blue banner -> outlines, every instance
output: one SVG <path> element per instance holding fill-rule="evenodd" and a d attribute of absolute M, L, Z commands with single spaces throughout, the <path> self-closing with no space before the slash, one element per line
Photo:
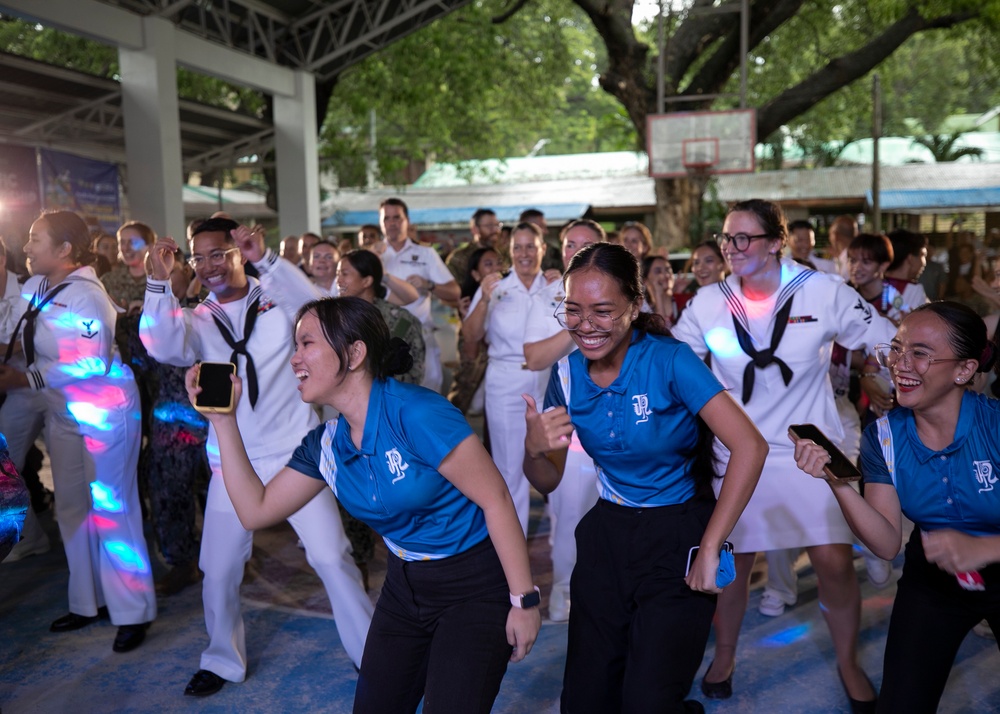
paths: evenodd
<path fill-rule="evenodd" d="M 116 164 L 103 162 L 45 149 L 40 149 L 41 163 L 40 180 L 44 205 L 47 210 L 60 209 L 75 211 L 85 219 L 95 218 L 105 231 L 115 234 L 121 223 L 119 191 L 119 174 Z"/>

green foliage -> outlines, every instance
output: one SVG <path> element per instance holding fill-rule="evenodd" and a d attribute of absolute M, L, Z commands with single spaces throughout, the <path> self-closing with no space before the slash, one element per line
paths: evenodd
<path fill-rule="evenodd" d="M 921 145 L 930 150 L 936 162 L 952 162 L 964 157 L 970 157 L 977 160 L 981 159 L 984 153 L 981 148 L 973 147 L 955 147 L 956 142 L 962 136 L 962 132 L 955 132 L 951 134 L 931 134 L 914 138 L 913 143 Z"/>
<path fill-rule="evenodd" d="M 999 36 L 987 21 L 976 21 L 945 30 L 933 30 L 915 34 L 875 70 L 880 76 L 883 97 L 882 134 L 907 136 L 917 132 L 936 132 L 949 115 L 960 113 L 980 113 L 1000 104 L 1000 84 L 995 80 L 1000 72 L 997 52 L 983 52 L 983 47 L 996 47 Z M 751 52 L 748 97 L 749 106 L 760 106 L 836 58 L 861 47 L 904 13 L 913 0 L 817 0 L 803 4 L 803 9 Z M 833 166 L 845 143 L 872 135 L 872 83 L 870 74 L 820 101 L 789 124 L 784 130 L 801 148 L 809 165 Z M 962 10 L 968 4 L 963 0 L 920 0 L 925 14 Z M 978 11 L 1000 8 L 998 0 L 970 3 Z M 725 91 L 738 92 L 738 76 L 735 72 Z M 716 109 L 735 105 L 735 101 L 717 103 Z M 778 140 L 772 137 L 758 137 L 764 143 Z"/>
<path fill-rule="evenodd" d="M 636 148 L 635 132 L 623 109 L 596 85 L 596 69 L 604 63 L 603 47 L 588 19 L 569 0 L 539 0 L 529 3 L 500 26 L 490 22 L 509 6 L 499 0 L 485 0 L 470 4 L 345 71 L 335 88 L 322 131 L 323 155 L 336 172 L 342 185 L 364 185 L 370 150 L 369 116 L 373 109 L 376 115 L 376 158 L 381 180 L 389 183 L 402 181 L 402 171 L 411 160 L 461 161 L 468 159 L 526 155 L 544 138 L 547 154 Z"/>
<path fill-rule="evenodd" d="M 0 17 L 0 45 L 6 52 L 93 75 L 114 79 L 119 79 L 118 52 L 114 47 L 32 23 L 7 17 Z M 179 97 L 258 116 L 264 109 L 264 98 L 259 92 L 235 86 L 216 78 L 179 68 L 177 76 Z"/>

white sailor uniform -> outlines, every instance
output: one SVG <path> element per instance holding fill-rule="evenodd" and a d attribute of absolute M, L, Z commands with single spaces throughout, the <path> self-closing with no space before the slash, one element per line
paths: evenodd
<path fill-rule="evenodd" d="M 711 369 L 748 413 L 771 447 L 758 486 L 730 537 L 738 552 L 754 552 L 835 543 L 853 543 L 853 536 L 832 493 L 824 482 L 808 477 L 797 468 L 793 457 L 794 447 L 787 435 L 789 424 L 813 423 L 837 444 L 844 437 L 829 378 L 829 364 L 834 340 L 852 350 L 891 340 L 896 328 L 838 277 L 816 272 L 787 259 L 781 261 L 781 283 L 778 291 L 767 300 L 751 301 L 743 295 L 738 276 L 729 276 L 724 282 L 701 288 L 673 330 L 674 336 L 688 343 L 701 358 L 711 353 Z M 745 332 L 757 352 L 773 348 L 773 363 L 757 368 L 739 342 L 739 332 Z M 777 316 L 785 327 L 778 346 L 772 347 Z M 717 441 L 717 449 L 723 464 L 728 463 L 729 453 Z"/>
<path fill-rule="evenodd" d="M 23 360 L 10 362 L 27 373 L 29 388 L 11 391 L 0 413 L 0 431 L 6 433 L 16 467 L 23 467 L 25 455 L 43 425 L 58 502 L 57 519 L 69 566 L 69 612 L 95 617 L 99 607 L 106 605 L 113 624 L 120 626 L 151 622 L 157 614 L 150 562 L 143 531 L 137 484 L 137 469 L 141 436 L 139 395 L 130 369 L 119 361 L 114 342 L 116 310 L 91 267 L 80 267 L 55 287 L 42 276 L 31 277 L 21 289 L 21 301 L 14 313 L 21 316 L 29 307 L 41 309 L 34 321 L 34 338 L 24 335 L 28 325 L 13 328 L 22 342 Z"/>
<path fill-rule="evenodd" d="M 300 399 L 289 361 L 294 349 L 294 317 L 298 307 L 319 296 L 314 285 L 297 268 L 268 250 L 257 266 L 261 279 L 248 278 L 250 289 L 246 297 L 221 305 L 212 294 L 194 309 L 181 308 L 171 292 L 169 281 L 148 280 L 139 334 L 150 355 L 161 362 L 178 366 L 190 365 L 199 360 L 229 362 L 234 356 L 245 390 L 235 412 L 252 466 L 265 484 L 281 470 L 304 435 L 320 423 L 311 407 Z M 201 667 L 229 681 L 243 681 L 246 673 L 246 651 L 239 595 L 245 564 L 251 556 L 253 532 L 242 528 L 222 480 L 217 435 L 210 424 L 207 448 L 212 474 L 206 508 L 199 565 L 205 574 L 203 599 L 210 644 L 201 656 Z M 359 666 L 373 609 L 355 565 L 332 491 L 324 491 L 288 519 L 305 546 L 307 559 L 322 580 L 332 606 L 341 642 L 354 663 Z M 250 357 L 236 353 L 222 332 L 221 323 L 234 341 L 242 341 L 251 306 L 257 315 L 245 347 Z M 251 357 L 258 390 L 256 401 L 253 405 L 254 383 L 249 377 Z"/>

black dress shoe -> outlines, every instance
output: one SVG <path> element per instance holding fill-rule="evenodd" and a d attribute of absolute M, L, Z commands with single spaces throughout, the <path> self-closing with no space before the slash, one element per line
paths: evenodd
<path fill-rule="evenodd" d="M 81 629 L 97 621 L 100 616 L 87 616 L 79 615 L 71 612 L 66 615 L 57 619 L 50 624 L 50 632 L 61 633 Z"/>
<path fill-rule="evenodd" d="M 210 671 L 201 669 L 197 671 L 188 684 L 184 692 L 185 695 L 190 696 L 202 697 L 209 696 L 217 692 L 223 687 L 225 680 L 214 673 Z"/>
<path fill-rule="evenodd" d="M 877 706 L 877 691 L 876 698 L 872 700 L 856 700 L 851 697 L 838 666 L 837 670 L 840 681 L 849 702 L 852 714 L 876 714 Z M 874 686 L 865 673 L 865 677 L 874 692 L 875 690 Z"/>
<path fill-rule="evenodd" d="M 136 648 L 143 643 L 148 629 L 151 623 L 150 622 L 132 625 L 124 625 L 119 627 L 118 631 L 113 644 L 113 651 L 121 653 L 128 652 Z"/>
<path fill-rule="evenodd" d="M 713 699 L 729 699 L 732 695 L 732 679 L 735 666 L 727 678 L 720 682 L 709 682 L 703 677 L 701 684 L 702 693 L 708 698 Z M 710 670 L 714 661 L 709 667 Z"/>

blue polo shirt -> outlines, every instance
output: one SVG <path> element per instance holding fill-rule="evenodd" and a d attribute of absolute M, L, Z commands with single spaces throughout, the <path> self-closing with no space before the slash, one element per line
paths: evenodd
<path fill-rule="evenodd" d="M 287 466 L 303 474 L 327 481 L 346 510 L 381 534 L 391 553 L 405 560 L 434 560 L 461 553 L 488 537 L 483 511 L 440 474 L 436 468 L 472 431 L 461 412 L 440 395 L 425 388 L 388 379 L 374 381 L 370 396 L 361 448 L 354 448 L 347 420 L 335 419 L 309 432 L 294 452 Z"/>
<path fill-rule="evenodd" d="M 695 495 L 695 481 L 689 475 L 689 458 L 697 443 L 698 429 L 695 416 L 709 400 L 725 388 L 686 344 L 672 338 L 634 331 L 617 379 L 606 388 L 598 387 L 589 376 L 588 362 L 578 350 L 569 356 L 571 386 L 568 412 L 582 444 L 597 466 L 601 497 L 617 504 L 635 507 L 653 507 L 683 503 Z M 545 407 L 568 405 L 558 372 L 554 367 L 545 398 Z"/>
<path fill-rule="evenodd" d="M 894 465 L 894 474 L 890 474 L 876 422 L 865 430 L 861 448 L 861 464 L 866 482 L 894 484 L 900 501 L 902 512 L 922 530 L 953 529 L 974 536 L 1000 535 L 1000 401 L 968 391 L 963 396 L 954 442 L 941 451 L 932 451 L 919 440 L 912 410 L 897 407 L 888 414 L 888 425 L 891 432 L 891 460 Z"/>

